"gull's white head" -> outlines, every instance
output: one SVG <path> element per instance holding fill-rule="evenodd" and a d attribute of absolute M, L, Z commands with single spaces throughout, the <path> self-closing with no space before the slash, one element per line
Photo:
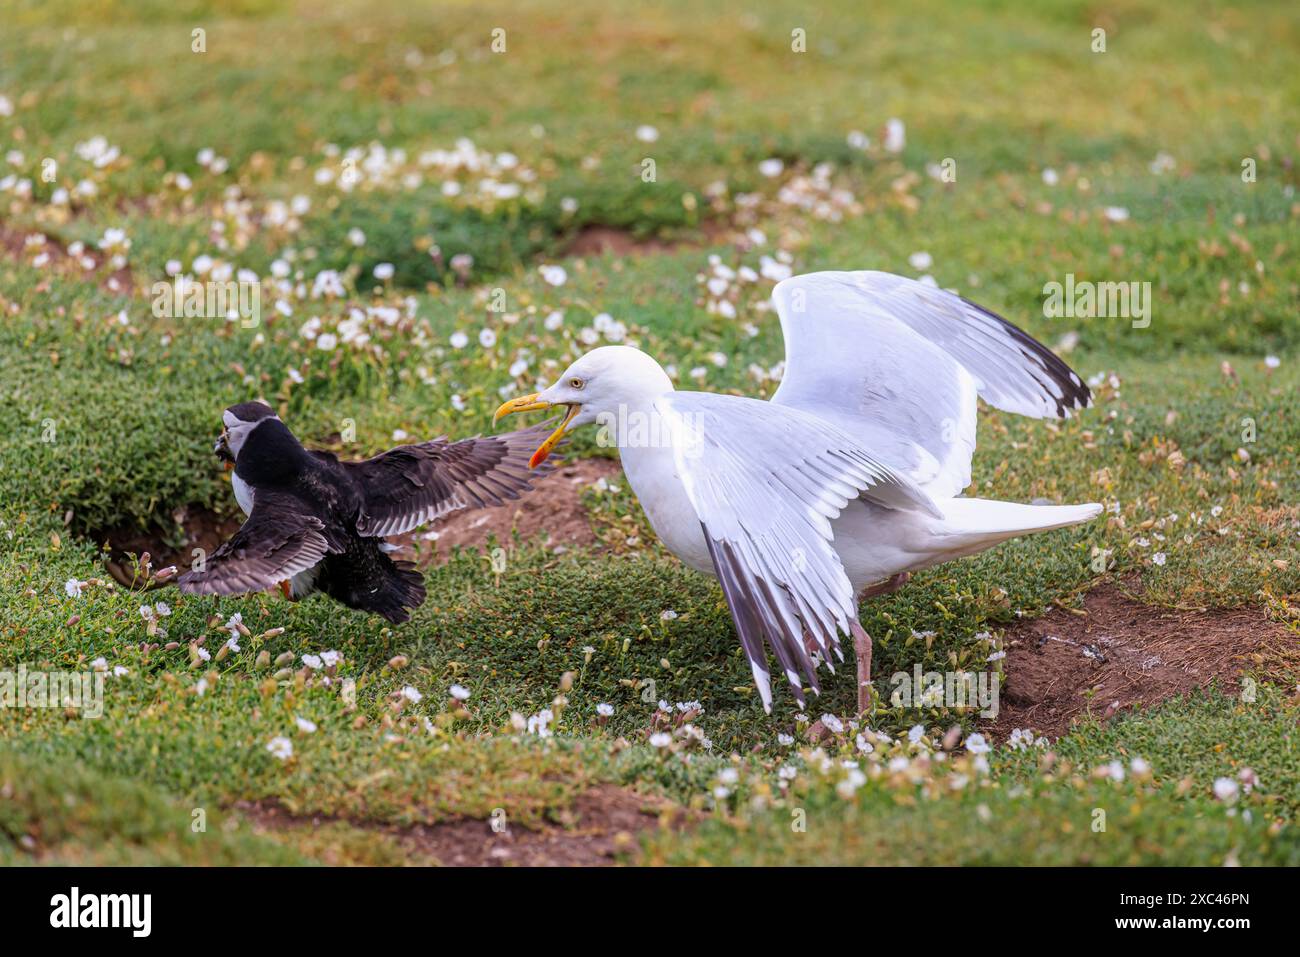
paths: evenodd
<path fill-rule="evenodd" d="M 495 413 L 494 422 L 509 414 L 564 405 L 569 409 L 560 425 L 534 454 L 530 464 L 534 468 L 545 459 L 568 431 L 606 416 L 618 416 L 621 410 L 640 408 L 641 404 L 673 389 L 672 381 L 654 358 L 632 346 L 604 346 L 587 353 L 571 364 L 554 384 L 546 390 L 505 402 Z"/>

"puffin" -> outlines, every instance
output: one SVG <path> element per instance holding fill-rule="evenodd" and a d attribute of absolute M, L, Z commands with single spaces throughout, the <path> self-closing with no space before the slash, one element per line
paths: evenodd
<path fill-rule="evenodd" d="M 238 504 L 247 517 L 240 529 L 206 558 L 176 579 L 182 593 L 226 595 L 251 593 L 279 586 L 288 599 L 299 599 L 318 591 L 351 608 L 377 614 L 394 623 L 401 623 L 425 600 L 423 576 L 411 562 L 392 560 L 387 540 L 455 510 L 495 506 L 531 490 L 533 480 L 549 470 L 527 464 L 542 430 L 528 429 L 502 435 L 449 441 L 446 437 L 397 447 L 362 461 L 342 461 L 330 452 L 306 449 L 268 405 L 254 400 L 227 407 L 214 452 L 233 471 L 232 486 Z"/>

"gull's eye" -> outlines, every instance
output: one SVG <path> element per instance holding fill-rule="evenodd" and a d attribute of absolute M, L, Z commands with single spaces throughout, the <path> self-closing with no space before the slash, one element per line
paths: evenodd
<path fill-rule="evenodd" d="M 584 380 L 577 377 L 570 378 L 569 384 L 572 389 L 577 390 L 581 390 L 584 386 Z"/>

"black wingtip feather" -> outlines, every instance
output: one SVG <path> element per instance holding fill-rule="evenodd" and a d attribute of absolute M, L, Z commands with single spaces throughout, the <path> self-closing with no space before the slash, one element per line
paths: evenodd
<path fill-rule="evenodd" d="M 1092 403 L 1091 390 L 1078 374 L 1046 346 L 1000 315 L 964 297 L 960 297 L 965 304 L 980 314 L 997 322 L 1012 338 L 1020 348 L 1020 352 L 1043 372 L 1060 393 L 1060 397 L 1053 397 L 1057 407 L 1057 418 L 1068 418 L 1070 411 L 1088 408 Z"/>

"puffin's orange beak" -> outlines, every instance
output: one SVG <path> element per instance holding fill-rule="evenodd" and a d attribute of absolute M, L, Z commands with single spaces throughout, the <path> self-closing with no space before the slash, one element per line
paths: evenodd
<path fill-rule="evenodd" d="M 581 409 L 581 404 L 569 405 L 566 416 L 560 424 L 534 453 L 529 462 L 530 468 L 535 468 L 544 462 L 564 436 L 568 425 Z M 504 416 L 520 412 L 542 410 L 550 407 L 551 403 L 539 399 L 540 392 L 507 401 L 496 410 L 493 420 L 494 425 Z"/>

